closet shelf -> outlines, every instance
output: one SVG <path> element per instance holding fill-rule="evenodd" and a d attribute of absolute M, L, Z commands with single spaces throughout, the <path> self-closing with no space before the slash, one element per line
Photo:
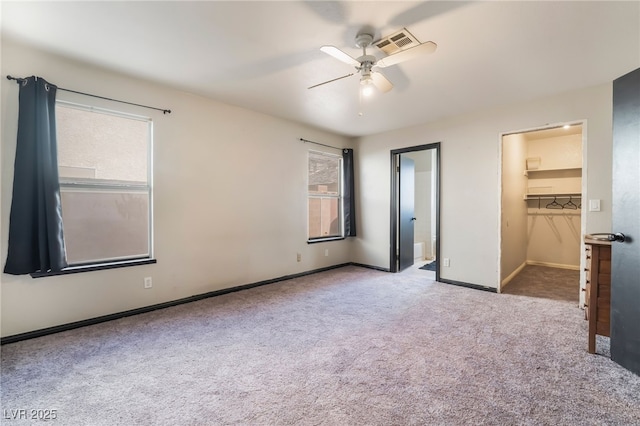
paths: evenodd
<path fill-rule="evenodd" d="M 578 172 L 582 170 L 582 167 L 571 167 L 567 168 L 559 168 L 537 169 L 525 169 L 524 171 L 524 175 L 528 177 L 530 173 L 534 175 L 537 173 L 548 173 L 550 174 L 554 172 Z"/>
<path fill-rule="evenodd" d="M 553 199 L 556 198 L 581 198 L 582 194 L 579 192 L 572 193 L 528 193 L 524 195 L 523 199 L 526 200 Z"/>

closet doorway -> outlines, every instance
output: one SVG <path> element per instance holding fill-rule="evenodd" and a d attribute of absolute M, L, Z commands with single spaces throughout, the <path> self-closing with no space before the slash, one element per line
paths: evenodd
<path fill-rule="evenodd" d="M 391 151 L 391 221 L 390 268 L 391 272 L 398 272 L 417 263 L 431 263 L 429 270 L 435 270 L 436 281 L 439 279 L 439 242 L 440 238 L 439 203 L 440 157 L 440 142 Z"/>
<path fill-rule="evenodd" d="M 582 121 L 545 128 L 506 134 L 502 135 L 500 270 L 499 292 L 524 294 L 575 301 L 581 305 L 584 301 L 580 286 L 580 267 L 585 220 L 582 195 L 586 183 L 583 177 L 584 138 Z"/>

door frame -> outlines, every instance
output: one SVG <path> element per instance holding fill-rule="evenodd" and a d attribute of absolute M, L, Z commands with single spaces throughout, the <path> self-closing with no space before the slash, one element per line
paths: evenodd
<path fill-rule="evenodd" d="M 440 278 L 440 218 L 440 197 L 441 167 L 440 154 L 441 145 L 440 141 L 435 143 L 427 144 L 404 148 L 391 150 L 390 155 L 391 198 L 390 207 L 390 250 L 389 254 L 390 264 L 389 272 L 398 272 L 398 266 L 396 253 L 398 248 L 397 244 L 398 232 L 398 209 L 399 205 L 398 182 L 395 157 L 405 153 L 428 150 L 435 150 L 435 160 L 437 171 L 434 176 L 435 180 L 435 200 L 436 228 L 435 232 L 436 238 L 436 264 L 435 273 L 437 282 Z"/>

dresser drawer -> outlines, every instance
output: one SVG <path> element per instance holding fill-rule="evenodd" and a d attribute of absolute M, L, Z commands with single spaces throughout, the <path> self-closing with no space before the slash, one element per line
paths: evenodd
<path fill-rule="evenodd" d="M 611 248 L 610 244 L 602 243 L 604 244 L 586 244 L 585 256 L 586 256 L 585 262 L 586 282 L 585 317 L 589 322 L 588 349 L 590 353 L 595 353 L 595 338 L 596 334 L 606 336 L 610 335 L 611 266 Z"/>

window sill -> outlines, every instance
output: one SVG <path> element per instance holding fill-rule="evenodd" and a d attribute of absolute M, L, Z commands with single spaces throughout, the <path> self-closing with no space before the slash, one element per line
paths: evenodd
<path fill-rule="evenodd" d="M 319 238 L 315 239 L 311 239 L 306 242 L 309 244 L 320 243 L 324 242 L 333 241 L 343 240 L 346 238 L 342 236 L 337 236 L 335 237 Z"/>
<path fill-rule="evenodd" d="M 102 270 L 151 264 L 157 263 L 156 259 L 145 258 L 143 259 L 138 259 L 119 261 L 72 266 L 66 268 L 60 271 L 52 272 L 53 271 L 43 272 L 35 272 L 30 274 L 32 278 L 39 278 L 52 276 L 78 273 Z"/>

